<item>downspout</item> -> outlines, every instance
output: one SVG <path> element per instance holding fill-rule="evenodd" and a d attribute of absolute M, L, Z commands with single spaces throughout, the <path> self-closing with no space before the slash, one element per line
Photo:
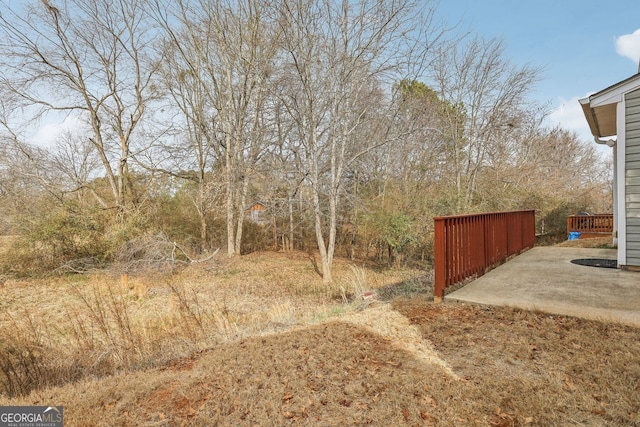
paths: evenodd
<path fill-rule="evenodd" d="M 607 145 L 609 147 L 614 147 L 616 144 L 616 140 L 612 139 L 609 139 L 605 141 L 601 140 L 599 137 L 595 136 L 594 137 L 594 141 L 599 144 L 603 145 Z"/>
<path fill-rule="evenodd" d="M 594 136 L 594 141 L 599 144 L 604 145 L 613 148 L 613 216 L 613 246 L 616 247 L 618 246 L 618 199 L 617 188 L 618 184 L 617 169 L 617 147 L 616 143 L 617 141 L 613 139 L 609 139 L 605 141 L 601 140 L 598 136 Z"/>

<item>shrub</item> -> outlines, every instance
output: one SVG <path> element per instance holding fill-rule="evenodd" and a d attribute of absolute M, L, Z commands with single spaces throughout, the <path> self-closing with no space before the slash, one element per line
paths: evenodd
<path fill-rule="evenodd" d="M 88 259 L 103 260 L 106 252 L 106 243 L 103 238 L 105 231 L 106 224 L 100 212 L 79 210 L 75 205 L 58 207 L 40 216 L 22 218 L 20 222 L 21 232 L 20 236 L 11 246 L 0 269 L 22 275 L 36 274 L 55 269 L 72 260 Z"/>

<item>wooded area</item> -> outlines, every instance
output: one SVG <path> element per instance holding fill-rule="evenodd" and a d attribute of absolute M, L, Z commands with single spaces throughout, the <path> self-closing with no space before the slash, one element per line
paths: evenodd
<path fill-rule="evenodd" d="M 330 281 L 334 255 L 371 259 L 390 264 L 429 263 L 432 256 L 433 217 L 453 214 L 535 208 L 539 233 L 564 235 L 567 215 L 580 211 L 611 212 L 611 168 L 591 143 L 564 129 L 545 125 L 548 108 L 533 101 L 530 95 L 541 75 L 538 67 L 510 63 L 501 40 L 458 34 L 446 24 L 434 21 L 434 4 L 422 1 L 244 0 L 38 0 L 20 8 L 5 2 L 0 7 L 0 205 L 0 234 L 17 236 L 8 255 L 0 261 L 0 270 L 8 274 L 25 275 L 73 265 L 102 265 L 123 257 L 149 256 L 133 243 L 154 241 L 167 257 L 196 260 L 221 247 L 230 257 L 262 249 L 319 251 L 324 281 Z M 64 121 L 76 124 L 48 145 L 34 137 L 43 124 Z"/>

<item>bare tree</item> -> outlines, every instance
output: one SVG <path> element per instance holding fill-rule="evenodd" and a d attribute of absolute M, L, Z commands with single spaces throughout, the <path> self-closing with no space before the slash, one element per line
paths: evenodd
<path fill-rule="evenodd" d="M 161 23 L 174 50 L 179 57 L 177 73 L 186 73 L 197 91 L 206 97 L 203 102 L 189 106 L 189 118 L 198 132 L 205 133 L 207 141 L 216 141 L 213 146 L 222 171 L 226 187 L 227 255 L 240 255 L 244 214 L 249 186 L 256 173 L 256 168 L 267 143 L 266 121 L 273 119 L 266 110 L 269 80 L 279 41 L 279 35 L 269 13 L 270 3 L 256 0 L 244 0 L 240 2 L 228 0 L 183 0 L 176 3 L 174 8 L 167 11 L 162 3 L 156 3 L 157 20 Z"/>
<path fill-rule="evenodd" d="M 160 125 L 161 135 L 153 146 L 142 156 L 138 156 L 136 160 L 147 170 L 153 173 L 159 172 L 187 182 L 186 187 L 195 186 L 194 190 L 189 192 L 200 223 L 200 251 L 207 251 L 209 236 L 207 218 L 220 197 L 220 188 L 225 186 L 213 176 L 220 163 L 219 157 L 220 151 L 215 130 L 217 119 L 208 90 L 200 76 L 206 60 L 195 52 L 185 55 L 186 44 L 180 45 L 169 37 L 162 45 L 164 60 L 160 70 L 158 84 L 168 96 L 164 101 L 159 119 L 169 123 Z"/>
<path fill-rule="evenodd" d="M 432 29 L 429 24 L 432 10 L 427 6 L 409 1 L 391 2 L 367 1 L 337 3 L 328 1 L 283 1 L 281 8 L 281 24 L 283 29 L 290 91 L 283 98 L 297 126 L 302 145 L 305 171 L 310 188 L 315 222 L 315 231 L 321 258 L 323 278 L 328 282 L 332 281 L 332 266 L 335 250 L 339 208 L 343 187 L 343 181 L 350 164 L 366 153 L 390 140 L 390 110 L 384 106 L 391 98 L 389 94 L 390 80 L 399 79 L 407 69 L 406 58 L 418 59 L 407 36 L 421 27 L 427 33 Z"/>
<path fill-rule="evenodd" d="M 0 72 L 0 84 L 3 90 L 18 96 L 26 110 L 34 112 L 35 119 L 52 112 L 74 115 L 86 120 L 90 129 L 89 140 L 100 159 L 101 165 L 110 185 L 112 196 L 110 206 L 124 213 L 127 193 L 132 189 L 128 180 L 130 160 L 137 129 L 150 103 L 157 95 L 151 80 L 157 69 L 157 62 L 151 59 L 151 45 L 154 38 L 143 0 L 61 0 L 57 6 L 48 1 L 31 3 L 25 10 L 15 10 L 5 3 L 0 11 L 0 53 L 6 61 Z M 144 147 L 140 142 L 137 149 Z"/>
<path fill-rule="evenodd" d="M 431 70 L 431 81 L 440 99 L 455 107 L 450 110 L 448 126 L 444 131 L 451 134 L 451 158 L 447 160 L 454 166 L 454 180 L 456 192 L 456 211 L 460 212 L 470 207 L 477 188 L 478 174 L 495 148 L 496 141 L 509 137 L 509 131 L 518 126 L 519 117 L 528 106 L 527 97 L 533 85 L 539 78 L 539 69 L 526 65 L 520 67 L 512 66 L 505 57 L 503 43 L 496 39 L 487 41 L 477 37 L 466 43 L 461 43 L 441 50 Z"/>
<path fill-rule="evenodd" d="M 88 192 L 97 203 L 103 208 L 107 208 L 108 205 L 104 198 L 95 187 L 93 183 L 102 170 L 99 157 L 93 145 L 86 136 L 81 132 L 66 131 L 59 136 L 53 146 L 48 148 L 49 156 L 49 167 L 60 172 L 67 184 L 65 191 L 71 193 L 77 193 L 78 201 L 82 200 L 83 193 Z"/>

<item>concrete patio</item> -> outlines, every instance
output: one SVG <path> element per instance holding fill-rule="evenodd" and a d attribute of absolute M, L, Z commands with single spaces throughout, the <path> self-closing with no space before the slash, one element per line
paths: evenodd
<path fill-rule="evenodd" d="M 554 247 L 535 247 L 498 267 L 463 287 L 445 296 L 444 301 L 457 301 L 481 304 L 507 306 L 558 314 L 623 323 L 640 327 L 640 272 L 623 271 L 616 269 L 574 265 L 570 260 L 590 258 L 616 259 L 616 249 L 593 249 Z"/>

